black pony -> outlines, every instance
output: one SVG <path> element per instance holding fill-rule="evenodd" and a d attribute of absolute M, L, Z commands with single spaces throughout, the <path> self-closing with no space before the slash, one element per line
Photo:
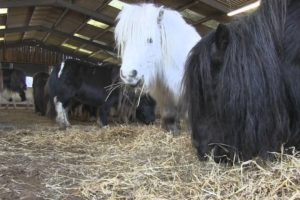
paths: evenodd
<path fill-rule="evenodd" d="M 33 89 L 34 105 L 35 111 L 36 113 L 40 113 L 43 117 L 46 113 L 46 111 L 48 99 L 45 94 L 45 86 L 48 80 L 49 76 L 49 74 L 45 72 L 37 72 L 33 77 L 33 83 L 32 85 Z"/>
<path fill-rule="evenodd" d="M 184 94 L 187 105 L 192 134 L 193 142 L 198 151 L 199 157 L 203 158 L 207 155 L 213 155 L 216 161 L 236 161 L 236 157 L 244 161 L 260 155 L 265 159 L 269 152 L 280 151 L 281 146 L 300 148 L 300 86 L 298 82 L 300 78 L 300 0 L 261 0 L 261 6 L 255 13 L 228 24 L 219 26 L 216 31 L 212 32 L 200 41 L 192 50 L 186 65 L 186 70 L 184 80 Z"/>
<path fill-rule="evenodd" d="M 25 72 L 20 69 L 10 69 L 4 68 L 2 69 L 3 83 L 3 88 L 8 90 L 9 91 L 19 93 L 19 95 L 21 99 L 21 101 L 26 101 L 26 96 L 25 92 L 27 89 L 26 80 L 26 76 Z M 8 100 L 12 102 L 12 98 Z"/>

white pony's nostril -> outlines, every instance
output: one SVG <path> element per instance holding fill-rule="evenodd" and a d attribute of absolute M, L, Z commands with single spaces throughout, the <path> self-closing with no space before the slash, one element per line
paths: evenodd
<path fill-rule="evenodd" d="M 129 77 L 134 78 L 136 77 L 138 72 L 136 71 L 138 70 L 132 70 L 130 73 Z"/>

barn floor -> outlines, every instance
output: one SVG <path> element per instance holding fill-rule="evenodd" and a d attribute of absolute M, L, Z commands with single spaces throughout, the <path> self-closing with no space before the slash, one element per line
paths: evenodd
<path fill-rule="evenodd" d="M 174 137 L 160 129 L 158 125 L 144 126 L 135 124 L 125 125 L 112 125 L 106 129 L 100 129 L 93 123 L 84 123 L 72 122 L 73 126 L 65 131 L 59 130 L 55 124 L 46 118 L 37 115 L 30 109 L 0 109 L 0 199 L 68 199 L 72 200 L 81 199 L 279 199 L 300 199 L 300 156 L 298 151 L 293 156 L 289 155 L 278 154 L 278 160 L 273 162 L 250 161 L 233 166 L 219 165 L 211 161 L 201 162 L 197 159 L 195 151 L 192 147 L 189 134 L 185 131 L 179 137 Z"/>

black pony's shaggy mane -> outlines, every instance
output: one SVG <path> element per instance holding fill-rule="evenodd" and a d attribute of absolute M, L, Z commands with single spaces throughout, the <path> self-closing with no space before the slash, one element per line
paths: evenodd
<path fill-rule="evenodd" d="M 186 70 L 184 80 L 184 95 L 187 105 L 194 144 L 201 158 L 212 152 L 216 161 L 231 160 L 236 156 L 243 160 L 247 160 L 259 155 L 265 157 L 268 152 L 280 151 L 281 145 L 300 147 L 300 129 L 299 124 L 300 88 L 296 82 L 300 77 L 300 43 L 299 27 L 293 25 L 300 21 L 300 2 L 295 0 L 262 0 L 262 5 L 255 13 L 226 25 L 228 32 L 228 43 L 225 51 L 220 54 L 222 58 L 221 64 L 214 64 L 212 52 L 215 47 L 216 37 L 216 31 L 211 33 L 200 41 L 192 50 L 186 64 Z"/>

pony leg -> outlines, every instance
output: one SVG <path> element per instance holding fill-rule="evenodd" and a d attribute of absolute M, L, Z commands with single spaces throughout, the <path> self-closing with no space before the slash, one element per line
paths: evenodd
<path fill-rule="evenodd" d="M 22 103 L 23 102 L 27 100 L 25 91 L 21 90 L 19 93 L 19 95 L 21 99 Z"/>
<path fill-rule="evenodd" d="M 107 127 L 108 125 L 108 121 L 107 117 L 108 118 L 109 111 L 110 109 L 106 106 L 108 105 L 103 104 L 105 105 L 102 105 L 99 109 L 99 117 L 97 121 L 98 125 L 103 128 Z"/>
<path fill-rule="evenodd" d="M 5 109 L 8 109 L 10 104 L 10 101 L 8 100 L 6 100 L 5 105 Z"/>
<path fill-rule="evenodd" d="M 54 100 L 55 108 L 57 113 L 56 120 L 60 127 L 64 129 L 71 126 L 68 120 L 67 111 L 64 107 L 62 103 L 63 102 L 58 101 L 56 96 L 55 98 L 54 96 Z"/>
<path fill-rule="evenodd" d="M 34 111 L 35 113 L 39 113 L 40 111 L 38 107 L 37 103 L 34 103 Z"/>
<path fill-rule="evenodd" d="M 165 108 L 162 113 L 162 126 L 165 130 L 170 131 L 174 135 L 179 135 L 180 133 L 180 121 L 177 114 L 177 109 L 175 108 Z"/>
<path fill-rule="evenodd" d="M 12 98 L 13 105 L 14 109 L 16 109 L 16 105 L 15 98 Z"/>
<path fill-rule="evenodd" d="M 160 108 L 160 112 L 162 121 L 162 126 L 165 130 L 169 131 L 174 135 L 178 135 L 180 134 L 180 130 L 179 109 L 179 103 L 180 105 L 179 99 L 177 99 L 174 93 L 169 88 L 165 83 L 164 78 L 159 76 L 155 81 L 155 83 L 153 87 L 150 92 L 151 96 L 154 98 L 157 103 L 158 107 Z"/>

